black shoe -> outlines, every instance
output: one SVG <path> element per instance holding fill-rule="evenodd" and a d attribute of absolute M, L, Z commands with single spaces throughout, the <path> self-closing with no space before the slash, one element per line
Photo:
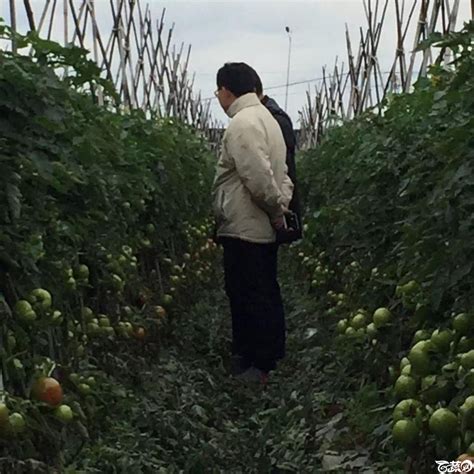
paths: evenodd
<path fill-rule="evenodd" d="M 242 356 L 236 355 L 232 355 L 231 360 L 231 365 L 230 372 L 231 370 L 231 375 L 236 376 L 237 376 L 243 373 L 252 366 L 251 365 L 251 364 L 246 362 L 244 358 Z"/>
<path fill-rule="evenodd" d="M 254 367 L 250 367 L 250 368 L 235 377 L 238 381 L 244 384 L 249 385 L 257 385 L 266 386 L 268 382 L 268 378 L 269 376 L 268 372 L 263 371 Z"/>

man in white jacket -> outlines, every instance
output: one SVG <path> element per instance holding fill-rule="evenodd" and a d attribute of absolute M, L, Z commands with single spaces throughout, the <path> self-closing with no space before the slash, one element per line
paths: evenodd
<path fill-rule="evenodd" d="M 286 146 L 280 127 L 270 113 L 261 103 L 255 92 L 255 70 L 243 63 L 227 63 L 218 71 L 216 96 L 226 113 L 232 119 L 225 133 L 213 188 L 214 208 L 217 238 L 224 248 L 225 287 L 230 303 L 232 318 L 232 350 L 235 374 L 239 374 L 244 379 L 265 382 L 269 371 L 276 368 L 276 362 L 285 355 L 285 320 L 279 285 L 277 279 L 277 248 L 275 230 L 284 225 L 283 215 L 292 197 L 293 185 L 289 177 L 286 162 Z"/>

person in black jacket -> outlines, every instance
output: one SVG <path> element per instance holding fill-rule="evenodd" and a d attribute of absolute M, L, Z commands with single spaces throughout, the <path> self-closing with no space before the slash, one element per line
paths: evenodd
<path fill-rule="evenodd" d="M 298 193 L 296 174 L 295 154 L 296 150 L 296 138 L 294 133 L 292 121 L 286 112 L 279 106 L 275 100 L 263 94 L 263 88 L 261 80 L 257 73 L 255 73 L 255 91 L 262 103 L 269 111 L 278 123 L 281 129 L 285 142 L 287 150 L 286 158 L 286 162 L 288 169 L 288 174 L 294 185 L 293 197 L 288 208 L 296 214 L 301 224 L 301 209 Z M 302 238 L 302 225 L 299 230 L 292 234 L 292 240 L 298 240 Z"/>
<path fill-rule="evenodd" d="M 275 100 L 263 94 L 263 89 L 261 79 L 255 71 L 255 91 L 261 102 L 270 112 L 280 126 L 286 146 L 286 162 L 288 169 L 288 175 L 293 183 L 294 187 L 292 200 L 290 202 L 289 209 L 297 215 L 300 223 L 298 232 L 292 232 L 290 240 L 284 240 L 288 243 L 302 238 L 300 201 L 298 195 L 296 175 L 295 155 L 296 147 L 296 139 L 291 120 L 287 113 L 281 109 Z M 276 359 L 280 360 L 284 358 L 286 353 L 286 324 L 282 306 L 281 313 L 275 312 L 281 316 L 278 319 L 278 328 Z M 277 268 L 277 261 L 275 257 L 271 270 L 276 282 Z M 278 240 L 274 252 L 278 251 Z M 277 284 L 277 292 L 280 293 L 280 289 Z"/>

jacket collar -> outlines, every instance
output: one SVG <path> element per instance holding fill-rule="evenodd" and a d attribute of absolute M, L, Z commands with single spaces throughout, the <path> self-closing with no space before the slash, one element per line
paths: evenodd
<path fill-rule="evenodd" d="M 226 112 L 228 116 L 232 118 L 239 112 L 245 108 L 261 104 L 260 101 L 255 93 L 248 93 L 241 96 L 234 101 L 231 105 Z"/>
<path fill-rule="evenodd" d="M 280 111 L 281 109 L 274 99 L 266 95 L 265 95 L 261 102 L 262 102 L 262 104 L 270 110 L 273 111 Z"/>

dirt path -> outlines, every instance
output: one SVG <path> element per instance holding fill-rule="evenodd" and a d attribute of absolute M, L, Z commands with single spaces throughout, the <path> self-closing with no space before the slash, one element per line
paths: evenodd
<path fill-rule="evenodd" d="M 287 309 L 288 331 L 288 356 L 271 378 L 267 388 L 243 386 L 228 375 L 228 354 L 230 330 L 227 302 L 221 288 L 206 295 L 184 314 L 180 314 L 173 325 L 174 340 L 161 351 L 158 361 L 144 359 L 145 366 L 132 378 L 122 380 L 123 395 L 111 409 L 110 423 L 97 441 L 86 448 L 70 472 L 185 473 L 230 473 L 401 472 L 394 466 L 386 469 L 370 460 L 370 453 L 359 446 L 364 442 L 363 425 L 372 430 L 374 415 L 361 415 L 361 420 L 353 420 L 358 411 L 378 404 L 374 387 L 363 390 L 360 399 L 348 404 L 344 395 L 345 385 L 329 351 L 328 338 L 313 298 L 306 296 L 306 289 L 287 274 L 283 281 L 283 291 Z"/>

